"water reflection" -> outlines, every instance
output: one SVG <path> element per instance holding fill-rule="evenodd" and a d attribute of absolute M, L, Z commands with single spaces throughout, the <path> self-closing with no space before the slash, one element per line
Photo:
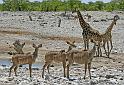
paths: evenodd
<path fill-rule="evenodd" d="M 1 59 L 0 61 L 0 65 L 4 67 L 8 67 L 12 66 L 11 60 L 9 59 Z M 32 67 L 35 68 L 41 68 L 42 66 L 43 65 L 39 62 L 37 63 L 32 64 Z M 22 65 L 22 67 L 28 67 L 29 65 L 27 63 L 26 65 Z"/>

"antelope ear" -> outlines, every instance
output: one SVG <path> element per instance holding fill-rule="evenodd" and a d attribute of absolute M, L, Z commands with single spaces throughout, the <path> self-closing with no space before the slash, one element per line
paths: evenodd
<path fill-rule="evenodd" d="M 68 41 L 65 42 L 68 44 L 70 44 L 70 42 Z"/>
<path fill-rule="evenodd" d="M 24 43 L 21 44 L 24 45 L 25 45 L 25 41 Z"/>
<path fill-rule="evenodd" d="M 37 46 L 33 43 L 32 47 L 33 46 L 35 48 L 37 48 Z"/>
<path fill-rule="evenodd" d="M 76 41 L 71 42 L 74 44 L 75 42 Z"/>
<path fill-rule="evenodd" d="M 39 44 L 38 47 L 42 47 L 42 44 Z"/>

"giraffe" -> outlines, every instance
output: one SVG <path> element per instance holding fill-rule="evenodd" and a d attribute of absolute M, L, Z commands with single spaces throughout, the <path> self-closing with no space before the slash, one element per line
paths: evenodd
<path fill-rule="evenodd" d="M 100 38 L 101 36 L 100 36 L 101 34 L 99 33 L 100 32 L 94 29 L 87 22 L 85 22 L 85 20 L 83 18 L 79 10 L 77 10 L 77 15 L 78 15 L 79 21 L 80 22 L 80 25 L 82 27 L 83 31 L 82 35 L 83 35 L 83 41 L 84 41 L 85 50 L 89 49 L 89 41 L 90 39 L 93 39 L 98 41 L 101 42 L 101 38 Z M 100 40 L 99 40 L 100 39 Z M 99 46 L 98 47 L 99 47 Z"/>
<path fill-rule="evenodd" d="M 108 56 L 108 58 L 110 54 L 113 47 L 112 42 L 112 33 L 111 33 L 114 25 L 116 25 L 117 20 L 120 19 L 118 15 L 115 15 L 112 22 L 108 28 L 106 29 L 105 33 L 101 35 L 103 39 L 102 38 L 103 42 L 103 47 L 105 51 L 106 56 Z M 109 47 L 109 42 L 111 47 L 110 49 Z M 106 50 L 105 46 L 106 48 L 106 43 L 107 45 L 107 50 Z"/>
<path fill-rule="evenodd" d="M 114 16 L 113 20 L 109 27 L 106 29 L 105 33 L 102 34 L 101 33 L 98 39 L 94 39 L 95 41 L 98 41 L 98 47 L 97 47 L 97 56 L 102 56 L 102 51 L 101 51 L 101 43 L 102 43 L 102 46 L 104 48 L 104 50 L 107 57 L 109 58 L 111 51 L 113 47 L 113 45 L 112 45 L 112 33 L 111 32 L 114 25 L 116 25 L 116 23 L 119 18 L 119 16 L 117 15 Z M 109 48 L 109 42 L 111 47 L 111 48 Z M 106 44 L 107 44 L 107 50 L 106 50 Z M 103 42 L 103 43 L 102 42 Z"/>

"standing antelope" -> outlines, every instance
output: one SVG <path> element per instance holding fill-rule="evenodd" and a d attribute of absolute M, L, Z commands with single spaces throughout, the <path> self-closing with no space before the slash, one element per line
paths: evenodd
<path fill-rule="evenodd" d="M 95 54 L 96 48 L 96 42 L 93 40 L 90 41 L 94 43 L 94 44 L 93 48 L 90 50 L 81 50 L 83 51 L 79 50 L 72 50 L 66 54 L 68 55 L 66 56 L 68 61 L 67 68 L 67 78 L 69 78 L 69 70 L 70 64 L 71 66 L 74 62 L 80 64 L 85 64 L 85 71 L 84 80 L 86 76 L 87 67 L 88 65 L 88 67 L 90 78 L 91 80 L 91 72 L 90 74 L 91 64 L 92 60 Z"/>
<path fill-rule="evenodd" d="M 64 73 L 64 78 L 66 75 L 65 74 L 66 62 L 66 58 L 65 53 L 66 55 L 65 50 L 60 50 L 62 51 L 51 51 L 47 53 L 46 52 L 45 59 L 45 63 L 43 67 L 42 78 L 44 78 L 44 70 L 46 66 L 49 74 L 49 68 L 50 64 L 54 62 L 58 63 L 62 62 L 63 63 Z M 67 51 L 68 53 L 71 49 L 72 51 L 72 48 L 76 47 L 74 43 L 75 43 L 75 41 L 71 42 L 66 41 L 67 44 L 70 45 Z"/>
<path fill-rule="evenodd" d="M 28 53 L 22 54 L 17 54 L 12 57 L 12 62 L 13 64 L 10 68 L 9 76 L 11 76 L 11 72 L 14 67 L 15 76 L 16 75 L 17 77 L 16 71 L 19 65 L 28 64 L 29 64 L 30 76 L 31 77 L 32 68 L 31 70 L 32 65 L 35 61 L 38 55 L 38 48 L 43 46 L 41 45 L 43 44 L 41 44 L 37 46 L 34 44 L 33 45 L 34 49 L 35 47 L 35 52 L 34 50 L 33 54 Z"/>

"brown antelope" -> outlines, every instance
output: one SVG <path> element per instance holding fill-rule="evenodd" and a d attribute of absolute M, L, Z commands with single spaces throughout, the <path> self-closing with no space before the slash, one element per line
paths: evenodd
<path fill-rule="evenodd" d="M 28 64 L 29 64 L 30 76 L 31 77 L 32 68 L 31 70 L 32 65 L 35 61 L 38 55 L 38 48 L 43 46 L 41 45 L 43 44 L 41 44 L 37 46 L 34 44 L 33 45 L 34 49 L 35 47 L 35 52 L 34 50 L 33 54 L 28 53 L 22 54 L 17 54 L 12 57 L 12 62 L 13 64 L 10 68 L 9 76 L 11 76 L 11 72 L 14 67 L 15 76 L 16 75 L 17 77 L 16 71 L 19 65 Z"/>
<path fill-rule="evenodd" d="M 62 51 L 51 51 L 47 53 L 46 52 L 45 59 L 45 63 L 43 67 L 42 78 L 44 78 L 44 70 L 46 66 L 49 74 L 49 68 L 50 64 L 54 62 L 58 63 L 62 62 L 63 63 L 64 73 L 64 78 L 66 75 L 65 74 L 66 62 L 66 58 L 65 53 L 66 55 L 65 50 L 60 50 Z M 69 45 L 70 45 L 67 51 L 68 53 L 71 49 L 72 51 L 72 48 L 76 47 L 74 43 L 75 43 L 75 41 L 71 42 L 67 42 L 69 41 L 65 42 Z"/>
<path fill-rule="evenodd" d="M 74 62 L 80 64 L 85 64 L 85 71 L 84 80 L 86 76 L 87 67 L 88 65 L 88 67 L 90 78 L 91 80 L 91 72 L 90 74 L 91 64 L 92 60 L 95 54 L 96 48 L 96 44 L 94 40 L 92 40 L 90 41 L 94 43 L 94 44 L 93 48 L 90 50 L 81 50 L 83 51 L 79 50 L 72 50 L 68 52 L 66 57 L 68 61 L 67 68 L 67 78 L 69 78 L 69 70 L 70 64 L 71 66 Z"/>

